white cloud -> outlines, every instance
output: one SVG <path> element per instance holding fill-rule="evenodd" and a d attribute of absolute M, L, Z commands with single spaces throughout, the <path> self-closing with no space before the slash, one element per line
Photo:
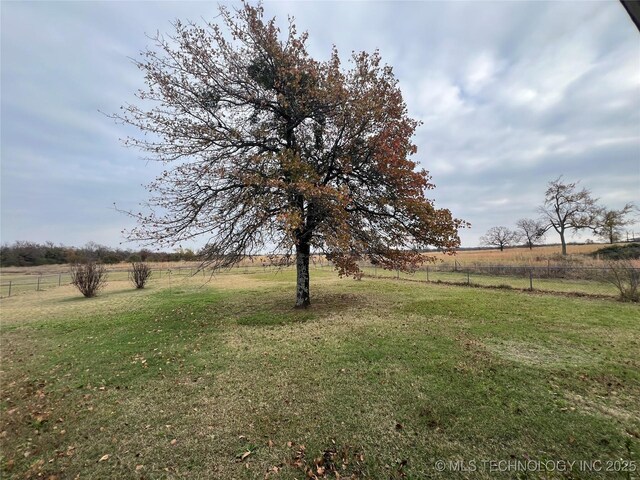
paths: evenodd
<path fill-rule="evenodd" d="M 490 225 L 512 225 L 518 218 L 532 215 L 548 181 L 562 173 L 569 179 L 580 179 L 613 208 L 637 198 L 640 175 L 640 40 L 624 9 L 616 2 L 571 3 L 551 2 L 265 2 L 267 16 L 277 14 L 283 27 L 288 13 L 296 17 L 299 31 L 309 30 L 311 55 L 325 59 L 335 43 L 345 63 L 351 51 L 380 49 L 384 62 L 392 64 L 412 115 L 426 122 L 417 130 L 418 159 L 433 175 L 437 189 L 428 195 L 474 225 L 472 230 L 461 232 L 464 243 L 471 246 Z M 78 244 L 91 240 L 115 245 L 119 242 L 117 224 L 128 225 L 129 220 L 110 211 L 113 200 L 128 206 L 142 200 L 146 194 L 142 187 L 159 169 L 138 159 L 138 153 L 122 148 L 116 138 L 128 134 L 97 112 L 114 112 L 142 83 L 142 75 L 128 60 L 150 43 L 144 33 L 170 32 L 170 22 L 176 18 L 213 19 L 216 5 L 206 2 L 79 2 L 71 3 L 5 2 L 2 8 L 2 239 L 52 240 Z M 73 206 L 83 205 L 81 214 L 75 215 Z M 92 239 L 82 235 L 82 229 L 97 236 Z M 68 236 L 55 238 L 63 230 Z"/>
<path fill-rule="evenodd" d="M 439 75 L 431 75 L 424 78 L 416 85 L 409 88 L 409 97 L 412 107 L 412 111 L 424 121 L 433 122 L 445 121 L 449 118 L 464 114 L 466 112 L 470 111 L 470 107 L 465 104 L 460 87 L 452 83 L 445 76 Z"/>
<path fill-rule="evenodd" d="M 465 89 L 470 93 L 476 95 L 480 93 L 482 89 L 494 81 L 501 68 L 493 55 L 488 52 L 482 52 L 469 63 L 465 85 Z"/>

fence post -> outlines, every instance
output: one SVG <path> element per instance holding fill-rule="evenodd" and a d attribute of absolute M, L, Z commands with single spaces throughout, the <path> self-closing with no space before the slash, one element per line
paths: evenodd
<path fill-rule="evenodd" d="M 11 295 L 12 281 L 9 281 L 9 288 L 8 297 L 12 296 Z"/>
<path fill-rule="evenodd" d="M 61 274 L 59 274 L 59 285 L 57 286 L 61 286 Z"/>
<path fill-rule="evenodd" d="M 427 266 L 426 269 L 426 281 L 429 282 L 429 266 Z"/>
<path fill-rule="evenodd" d="M 470 285 L 470 270 L 467 270 L 467 285 Z"/>
<path fill-rule="evenodd" d="M 37 284 L 37 291 L 40 291 L 40 283 L 41 277 L 39 274 Z"/>
<path fill-rule="evenodd" d="M 533 291 L 533 269 L 532 267 L 529 271 L 530 289 L 530 291 Z"/>

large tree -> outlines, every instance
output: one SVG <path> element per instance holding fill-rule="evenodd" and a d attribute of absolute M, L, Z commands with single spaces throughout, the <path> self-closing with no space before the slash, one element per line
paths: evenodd
<path fill-rule="evenodd" d="M 152 158 L 170 166 L 151 186 L 150 212 L 136 215 L 141 223 L 129 234 L 133 240 L 172 245 L 203 234 L 208 240 L 202 251 L 206 262 L 217 267 L 229 267 L 247 255 L 268 250 L 287 255 L 295 254 L 297 269 L 296 307 L 309 306 L 309 260 L 312 249 L 325 253 L 342 275 L 359 275 L 358 261 L 365 257 L 387 268 L 410 269 L 429 258 L 420 253 L 429 244 L 450 251 L 459 245 L 458 229 L 464 222 L 453 218 L 449 210 L 436 208 L 424 193 L 434 187 L 427 172 L 409 158 L 417 151 L 411 140 L 418 123 L 410 118 L 392 69 L 382 65 L 378 52 L 353 54 L 350 69 L 343 69 L 335 47 L 327 61 L 312 60 L 306 50 L 307 33 L 298 34 L 292 20 L 286 34 L 281 35 L 274 19 L 264 20 L 262 7 L 245 4 L 238 10 L 220 9 L 221 26 L 176 23 L 173 37 L 155 36 L 155 47 L 144 52 L 137 65 L 144 73 L 148 89 L 139 92 L 140 105 L 126 105 L 116 118 L 141 130 L 146 136 L 129 138 L 126 143 L 143 149 Z"/>
<path fill-rule="evenodd" d="M 566 233 L 571 230 L 575 232 L 582 229 L 596 230 L 598 216 L 601 211 L 597 204 L 597 200 L 593 198 L 591 193 L 587 188 L 578 189 L 578 183 L 565 183 L 561 176 L 548 183 L 544 203 L 539 209 L 546 222 L 546 229 L 553 228 L 560 236 L 562 248 L 562 255 L 567 255 L 566 238 Z"/>
<path fill-rule="evenodd" d="M 637 209 L 633 203 L 629 203 L 619 210 L 605 208 L 601 210 L 600 214 L 597 220 L 596 233 L 599 237 L 612 244 L 621 240 L 623 235 L 623 227 L 634 224 L 634 218 L 629 218 L 630 214 Z"/>
<path fill-rule="evenodd" d="M 486 234 L 480 237 L 480 244 L 487 246 L 493 246 L 498 247 L 502 252 L 505 247 L 515 245 L 521 238 L 518 232 L 503 226 L 498 226 L 496 227 L 491 227 Z"/>

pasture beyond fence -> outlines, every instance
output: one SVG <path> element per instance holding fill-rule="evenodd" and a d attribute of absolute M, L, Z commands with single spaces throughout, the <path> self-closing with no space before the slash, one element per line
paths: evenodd
<path fill-rule="evenodd" d="M 465 264 L 455 261 L 451 263 L 426 264 L 412 273 L 386 270 L 368 263 L 362 263 L 360 266 L 366 277 L 381 278 L 394 278 L 404 280 L 497 288 L 507 288 L 548 292 L 606 296 L 616 296 L 620 293 L 610 281 L 611 269 L 607 266 L 578 266 L 567 264 L 549 264 L 542 266 L 521 265 Z M 40 291 L 71 284 L 71 277 L 68 271 L 52 274 L 34 274 L 12 275 L 4 274 L 0 284 L 0 298 L 6 298 L 22 293 Z M 294 270 L 292 266 L 284 267 L 256 263 L 238 266 L 228 270 L 214 272 L 210 269 L 200 269 L 196 266 L 179 266 L 153 269 L 151 280 L 176 277 L 197 276 L 205 277 L 213 275 L 273 273 Z M 108 270 L 108 281 L 127 281 L 130 270 L 123 268 L 113 268 Z M 313 263 L 312 269 L 332 270 L 332 263 L 325 261 Z M 640 268 L 632 268 L 632 273 L 636 279 L 640 278 Z"/>
<path fill-rule="evenodd" d="M 71 284 L 71 276 L 69 271 L 52 274 L 42 274 L 2 275 L 11 279 L 0 281 L 0 298 L 6 298 L 21 293 L 32 291 L 43 291 L 54 287 L 58 287 Z M 157 279 L 175 276 L 211 275 L 213 273 L 211 269 L 200 269 L 196 266 L 173 266 L 169 268 L 158 268 L 152 269 L 152 278 Z M 120 268 L 111 268 L 107 270 L 108 277 L 107 281 L 126 281 L 129 277 L 130 269 Z M 231 270 L 235 273 L 249 273 L 247 269 L 255 267 L 239 267 Z"/>
<path fill-rule="evenodd" d="M 366 275 L 378 278 L 392 278 L 427 282 L 495 288 L 518 289 L 554 293 L 570 293 L 603 296 L 617 296 L 621 293 L 612 282 L 612 269 L 607 266 L 578 266 L 562 264 L 548 264 L 544 266 L 518 265 L 464 264 L 455 262 L 426 265 L 412 273 L 384 270 L 373 265 L 360 266 Z M 640 268 L 630 268 L 628 274 L 634 277 L 637 282 L 640 277 Z"/>

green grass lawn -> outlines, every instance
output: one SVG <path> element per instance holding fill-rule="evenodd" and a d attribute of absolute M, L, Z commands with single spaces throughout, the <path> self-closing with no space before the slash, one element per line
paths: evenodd
<path fill-rule="evenodd" d="M 96 299 L 85 299 L 68 287 L 2 299 L 1 352 L 2 398 L 0 406 L 1 473 L 3 478 L 137 478 L 304 479 L 310 472 L 320 478 L 351 478 L 638 478 L 638 473 L 615 470 L 640 468 L 640 308 L 614 301 L 377 279 L 340 279 L 328 271 L 312 270 L 312 307 L 306 311 L 293 310 L 293 272 L 218 276 L 206 284 L 202 278 L 154 281 L 148 289 L 136 292 L 125 282 L 114 282 Z M 571 472 L 494 471 L 518 460 L 524 462 L 579 462 Z M 455 465 L 467 467 L 471 472 L 452 472 Z"/>

